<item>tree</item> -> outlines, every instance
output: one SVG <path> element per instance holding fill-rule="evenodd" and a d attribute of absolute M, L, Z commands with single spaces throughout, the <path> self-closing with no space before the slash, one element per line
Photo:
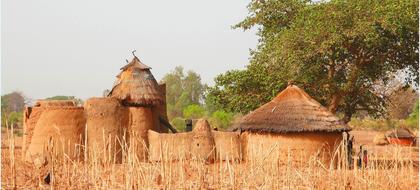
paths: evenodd
<path fill-rule="evenodd" d="M 389 100 L 390 100 L 387 105 L 387 112 L 390 118 L 395 119 L 405 119 L 414 111 L 413 107 L 418 99 L 418 94 L 411 88 L 399 88 L 399 89 L 395 91 L 390 95 Z"/>
<path fill-rule="evenodd" d="M 175 117 L 182 117 L 184 109 L 188 106 L 193 104 L 197 105 L 201 105 L 204 97 L 204 92 L 206 85 L 201 83 L 201 77 L 196 73 L 192 71 L 188 71 L 185 75 L 183 67 L 179 66 L 172 71 L 164 76 L 162 80 L 166 83 L 166 96 L 168 111 L 168 117 L 171 119 Z"/>
<path fill-rule="evenodd" d="M 83 100 L 75 97 L 76 96 L 72 96 L 56 95 L 58 96 L 55 96 L 51 97 L 45 99 L 47 100 L 74 100 L 78 105 L 82 105 L 83 104 Z"/>
<path fill-rule="evenodd" d="M 17 91 L 1 96 L 2 105 L 2 112 L 22 112 L 23 109 L 25 104 L 25 98 L 21 92 L 15 92 Z"/>
<path fill-rule="evenodd" d="M 1 102 L 2 122 L 1 120 L 2 127 L 6 127 L 6 122 L 9 126 L 13 125 L 16 127 L 20 125 L 21 127 L 23 119 L 23 114 L 22 114 L 25 104 L 25 99 L 24 95 L 20 92 L 13 92 L 8 94 L 1 96 Z"/>
<path fill-rule="evenodd" d="M 227 110 L 238 111 L 245 113 L 266 102 L 275 95 L 271 92 L 283 90 L 288 80 L 292 80 L 305 90 L 333 113 L 340 112 L 343 116 L 343 121 L 348 122 L 354 113 L 363 110 L 373 116 L 383 115 L 386 106 L 385 97 L 375 91 L 378 83 L 386 85 L 395 73 L 404 72 L 404 83 L 418 86 L 418 0 L 398 1 L 390 0 L 356 1 L 336 0 L 315 3 L 305 0 L 267 0 L 263 1 L 252 1 L 248 6 L 250 14 L 246 19 L 234 27 L 246 30 L 253 27 L 258 27 L 259 43 L 256 50 L 251 51 L 251 61 L 246 70 L 228 72 L 216 78 L 216 85 L 209 90 L 210 99 Z"/>
<path fill-rule="evenodd" d="M 224 129 L 228 128 L 232 122 L 234 117 L 234 114 L 229 112 L 223 111 L 216 111 L 212 113 L 210 120 L 211 126 L 219 128 Z"/>
<path fill-rule="evenodd" d="M 412 128 L 417 129 L 418 129 L 419 125 L 419 101 L 418 99 L 414 107 L 412 112 L 407 120 L 408 123 Z"/>
<path fill-rule="evenodd" d="M 204 117 L 206 114 L 206 110 L 202 107 L 198 105 L 194 104 L 193 104 L 191 105 L 190 105 L 183 110 L 183 114 L 184 118 L 194 119 L 198 119 Z"/>

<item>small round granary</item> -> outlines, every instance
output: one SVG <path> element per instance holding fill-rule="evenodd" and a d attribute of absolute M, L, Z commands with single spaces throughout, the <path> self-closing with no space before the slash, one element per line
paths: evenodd
<path fill-rule="evenodd" d="M 121 73 L 117 76 L 117 80 L 109 95 L 110 97 L 114 97 L 120 100 L 124 105 L 129 107 L 129 120 L 127 129 L 129 134 L 130 145 L 140 160 L 147 160 L 147 151 L 146 147 L 148 147 L 147 131 L 151 129 L 156 131 L 160 131 L 161 126 L 159 122 L 159 117 L 153 115 L 161 113 L 158 108 L 159 106 L 163 110 L 164 99 L 163 94 L 157 82 L 150 71 L 151 68 L 145 65 L 135 56 L 131 62 L 125 66 L 121 68 Z"/>
<path fill-rule="evenodd" d="M 42 163 L 45 158 L 45 148 L 48 147 L 63 159 L 64 153 L 67 158 L 74 159 L 80 158 L 79 156 L 83 153 L 80 146 L 83 142 L 83 132 L 86 121 L 83 107 L 51 107 L 44 110 L 37 122 L 29 146 L 26 151 L 26 161 Z"/>
<path fill-rule="evenodd" d="M 280 93 L 271 101 L 267 103 L 245 116 L 231 128 L 231 130 L 244 132 L 242 135 L 243 139 L 244 155 L 245 159 L 250 160 L 261 158 L 268 160 L 273 160 L 282 163 L 286 163 L 290 161 L 302 163 L 306 162 L 313 157 L 327 163 L 331 160 L 331 156 L 342 139 L 342 132 L 350 130 L 345 124 L 301 89 L 294 85 L 289 85 L 285 90 Z"/>
<path fill-rule="evenodd" d="M 84 105 L 87 121 L 86 120 L 87 128 L 87 143 L 86 145 L 88 149 L 89 158 L 97 157 L 104 162 L 118 163 L 121 162 L 121 155 L 122 149 L 120 145 L 124 138 L 122 137 L 128 122 L 128 108 L 122 106 L 116 98 L 91 98 L 86 101 Z"/>
<path fill-rule="evenodd" d="M 77 103 L 73 100 L 37 100 L 34 105 L 33 107 L 25 107 L 23 117 L 23 133 L 22 154 L 22 158 L 25 158 L 26 153 L 26 149 L 27 149 L 31 141 L 35 127 L 41 115 L 44 110 L 52 108 L 65 107 L 75 107 Z"/>

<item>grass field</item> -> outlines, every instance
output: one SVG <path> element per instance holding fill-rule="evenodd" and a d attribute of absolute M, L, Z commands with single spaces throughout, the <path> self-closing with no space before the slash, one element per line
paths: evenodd
<path fill-rule="evenodd" d="M 158 162 L 152 163 L 138 162 L 130 152 L 124 152 L 125 157 L 122 164 L 102 163 L 95 159 L 91 159 L 85 162 L 50 157 L 48 165 L 37 169 L 32 165 L 21 161 L 21 137 L 14 136 L 8 140 L 7 134 L 2 133 L 2 189 L 9 189 L 103 189 L 418 189 L 419 182 L 418 175 L 418 147 L 406 147 L 390 146 L 376 147 L 371 144 L 367 145 L 370 152 L 370 161 L 367 168 L 350 170 L 338 168 L 331 168 L 322 164 L 316 160 L 312 160 L 297 167 L 291 164 L 280 164 L 276 162 L 250 160 L 243 162 L 218 162 L 211 164 L 207 164 L 203 161 L 181 160 L 174 162 Z M 353 131 L 357 143 L 366 143 L 374 131 Z M 44 183 L 44 178 L 49 171 L 51 181 L 49 185 Z"/>

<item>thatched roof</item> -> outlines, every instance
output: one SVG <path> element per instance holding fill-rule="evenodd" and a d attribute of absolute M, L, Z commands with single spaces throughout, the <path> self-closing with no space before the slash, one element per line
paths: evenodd
<path fill-rule="evenodd" d="M 164 103 L 164 98 L 161 92 L 158 84 L 154 77 L 150 71 L 150 67 L 144 64 L 135 56 L 132 61 L 123 67 L 121 69 L 121 73 L 117 76 L 117 80 L 114 85 L 108 96 L 117 98 L 123 101 L 126 105 L 143 106 L 152 106 Z"/>
<path fill-rule="evenodd" d="M 397 128 L 399 129 L 394 129 L 388 132 L 386 136 L 390 138 L 413 138 L 414 136 L 414 135 L 409 129 L 405 128 Z"/>
<path fill-rule="evenodd" d="M 272 100 L 245 116 L 230 129 L 234 131 L 242 130 L 240 131 L 263 132 L 283 133 L 294 132 L 341 132 L 351 130 L 341 120 L 312 98 L 306 93 L 306 92 L 294 85 L 290 85 Z"/>

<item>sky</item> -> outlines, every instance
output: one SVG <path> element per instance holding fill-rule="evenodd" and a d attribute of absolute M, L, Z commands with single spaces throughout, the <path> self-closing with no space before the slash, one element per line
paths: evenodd
<path fill-rule="evenodd" d="M 214 85 L 214 77 L 228 70 L 245 68 L 249 59 L 249 50 L 255 48 L 257 44 L 256 30 L 245 31 L 230 28 L 245 18 L 248 13 L 246 6 L 250 1 L 234 0 L 226 1 L 222 0 L 204 1 L 191 0 L 175 1 L 143 1 L 127 0 L 121 1 L 85 0 L 60 1 L 56 0 L 7 0 L 1 2 L 1 95 L 20 90 L 27 97 L 31 99 L 39 99 L 59 95 L 75 96 L 84 99 L 102 95 L 103 90 L 110 89 L 120 68 L 126 64 L 125 59 L 132 60 L 131 50 L 137 50 L 136 54 L 141 61 L 152 68 L 152 72 L 158 81 L 167 73 L 180 65 L 187 70 L 192 70 L 201 75 L 203 83 Z"/>

